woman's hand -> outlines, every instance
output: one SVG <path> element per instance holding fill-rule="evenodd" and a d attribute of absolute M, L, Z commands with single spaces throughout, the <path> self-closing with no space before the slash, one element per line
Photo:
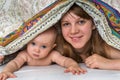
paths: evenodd
<path fill-rule="evenodd" d="M 112 67 L 111 60 L 103 57 L 97 54 L 93 54 L 93 55 L 88 57 L 87 59 L 86 57 L 85 63 L 87 67 L 92 68 L 106 69 L 109 69 L 110 67 L 111 65 Z"/>

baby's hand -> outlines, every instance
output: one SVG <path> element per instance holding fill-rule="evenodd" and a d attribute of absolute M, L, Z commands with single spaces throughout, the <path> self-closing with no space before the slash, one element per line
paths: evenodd
<path fill-rule="evenodd" d="M 72 72 L 72 74 L 78 74 L 79 76 L 80 73 L 85 74 L 87 71 L 79 67 L 81 66 L 77 65 L 75 66 L 71 66 L 69 67 L 64 71 L 65 73 Z"/>
<path fill-rule="evenodd" d="M 0 80 L 6 80 L 8 78 L 15 78 L 16 77 L 13 73 L 9 72 L 1 72 L 0 75 Z"/>
<path fill-rule="evenodd" d="M 4 60 L 4 56 L 0 55 L 0 63 Z"/>

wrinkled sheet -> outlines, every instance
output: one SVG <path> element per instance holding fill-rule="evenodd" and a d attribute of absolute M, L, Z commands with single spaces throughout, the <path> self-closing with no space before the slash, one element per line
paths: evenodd
<path fill-rule="evenodd" d="M 79 64 L 82 66 L 80 67 L 87 69 L 87 73 L 86 74 L 74 75 L 71 73 L 64 73 L 65 68 L 62 67 L 58 65 L 54 64 L 55 65 L 45 66 L 25 66 L 23 67 L 19 70 L 14 73 L 17 75 L 17 78 L 10 78 L 7 80 L 120 80 L 120 71 L 112 70 L 107 70 L 91 69 L 87 68 L 83 63 Z M 4 66 L 0 66 L 0 71 L 2 70 Z"/>

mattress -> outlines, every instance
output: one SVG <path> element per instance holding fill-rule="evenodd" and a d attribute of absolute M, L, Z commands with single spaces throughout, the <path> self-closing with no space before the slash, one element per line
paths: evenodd
<path fill-rule="evenodd" d="M 93 69 L 87 68 L 84 63 L 80 63 L 80 66 L 83 68 L 87 69 L 87 73 L 86 74 L 74 75 L 71 73 L 64 73 L 65 68 L 62 67 L 56 64 L 48 66 L 25 66 L 23 67 L 19 70 L 15 72 L 15 73 L 17 77 L 18 78 L 10 78 L 7 80 L 120 80 L 120 71 L 112 70 L 107 70 Z M 4 66 L 0 66 L 0 71 L 2 70 L 5 65 Z"/>

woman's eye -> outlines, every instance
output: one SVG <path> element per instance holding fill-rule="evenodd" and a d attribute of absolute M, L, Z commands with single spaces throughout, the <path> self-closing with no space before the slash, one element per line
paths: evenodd
<path fill-rule="evenodd" d="M 84 20 L 81 20 L 77 23 L 82 24 L 83 24 L 87 21 Z"/>
<path fill-rule="evenodd" d="M 69 26 L 71 24 L 67 23 L 63 23 L 62 26 Z"/>
<path fill-rule="evenodd" d="M 41 48 L 45 48 L 48 47 L 44 45 L 42 46 L 41 47 Z"/>

